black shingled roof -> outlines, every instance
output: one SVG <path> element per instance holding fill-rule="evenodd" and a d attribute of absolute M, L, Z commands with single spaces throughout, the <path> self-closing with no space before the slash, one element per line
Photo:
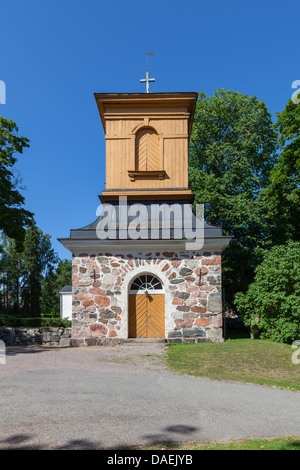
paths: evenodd
<path fill-rule="evenodd" d="M 68 293 L 72 292 L 72 285 L 67 285 L 63 287 L 59 292 L 60 293 Z"/>

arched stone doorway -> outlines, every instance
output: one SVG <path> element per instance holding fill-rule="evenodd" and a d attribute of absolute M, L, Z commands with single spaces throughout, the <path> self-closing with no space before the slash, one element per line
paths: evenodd
<path fill-rule="evenodd" d="M 165 338 L 165 296 L 162 282 L 155 276 L 149 273 L 147 274 L 142 274 L 135 278 L 130 285 L 128 307 L 128 338 Z"/>

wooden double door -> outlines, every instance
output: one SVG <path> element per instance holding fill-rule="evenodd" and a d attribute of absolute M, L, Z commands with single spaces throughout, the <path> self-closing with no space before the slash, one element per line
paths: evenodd
<path fill-rule="evenodd" d="M 165 338 L 165 303 L 164 294 L 148 293 L 150 294 L 129 294 L 129 305 L 128 336 L 130 338 Z"/>

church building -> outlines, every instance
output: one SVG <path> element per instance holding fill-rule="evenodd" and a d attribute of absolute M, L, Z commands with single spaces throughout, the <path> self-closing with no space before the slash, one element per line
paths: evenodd
<path fill-rule="evenodd" d="M 102 212 L 96 220 L 86 227 L 70 230 L 70 238 L 59 238 L 60 242 L 72 253 L 73 276 L 72 281 L 72 346 L 89 345 L 116 344 L 135 339 L 152 338 L 175 342 L 223 342 L 223 329 L 221 271 L 221 254 L 232 238 L 223 236 L 220 228 L 208 225 L 192 214 L 191 208 L 194 197 L 188 186 L 188 145 L 198 93 L 175 93 L 114 93 L 94 94 L 105 134 L 106 146 L 106 180 L 105 189 L 99 197 L 102 204 Z"/>

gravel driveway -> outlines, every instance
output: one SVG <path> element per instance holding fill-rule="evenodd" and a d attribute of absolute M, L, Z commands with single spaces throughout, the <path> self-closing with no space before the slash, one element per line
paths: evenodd
<path fill-rule="evenodd" d="M 0 449 L 116 449 L 160 443 L 209 440 L 226 441 L 233 439 L 257 437 L 300 436 L 300 394 L 256 385 L 213 381 L 206 379 L 179 375 L 170 371 L 166 363 L 167 346 L 160 343 L 128 344 L 110 347 L 67 348 L 63 349 L 42 347 L 6 348 L 6 365 L 0 364 L 0 402 L 1 410 Z"/>

